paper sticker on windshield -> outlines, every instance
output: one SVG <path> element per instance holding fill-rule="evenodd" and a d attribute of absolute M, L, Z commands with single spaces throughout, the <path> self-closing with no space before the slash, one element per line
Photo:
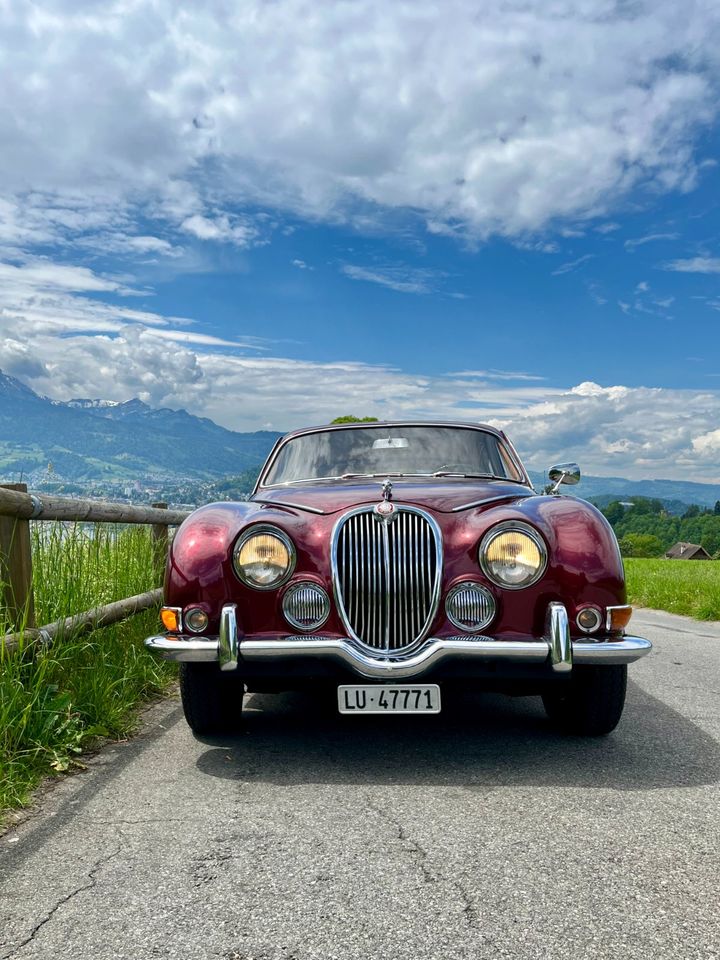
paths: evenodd
<path fill-rule="evenodd" d="M 403 437 L 390 437 L 374 440 L 372 447 L 374 449 L 390 449 L 407 448 L 409 444 L 407 439 Z"/>

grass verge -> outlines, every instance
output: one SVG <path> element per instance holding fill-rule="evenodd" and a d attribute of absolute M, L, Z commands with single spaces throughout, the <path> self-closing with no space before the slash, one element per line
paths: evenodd
<path fill-rule="evenodd" d="M 157 612 L 151 610 L 115 625 L 86 634 L 57 641 L 50 648 L 33 654 L 22 650 L 0 658 L 0 811 L 25 804 L 33 787 L 47 774 L 63 772 L 82 764 L 78 756 L 98 737 L 123 738 L 133 730 L 138 704 L 164 690 L 175 674 L 173 667 L 148 656 L 141 640 L 157 627 Z M 33 558 L 37 623 L 46 623 L 102 604 L 151 589 L 157 580 L 149 531 L 141 526 L 119 531 L 111 526 L 70 526 L 63 524 L 38 524 L 33 531 Z M 0 615 L 0 633 L 9 628 Z"/>
<path fill-rule="evenodd" d="M 629 602 L 648 607 L 693 617 L 699 620 L 720 620 L 720 562 L 655 559 L 625 558 Z"/>

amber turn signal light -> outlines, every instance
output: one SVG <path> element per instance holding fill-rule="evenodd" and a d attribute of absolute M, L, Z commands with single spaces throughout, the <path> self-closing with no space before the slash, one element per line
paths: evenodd
<path fill-rule="evenodd" d="M 169 632 L 178 632 L 181 628 L 181 622 L 180 609 L 172 607 L 162 607 L 160 613 L 161 619 L 164 626 Z"/>
<path fill-rule="evenodd" d="M 629 622 L 632 615 L 632 606 L 628 605 L 607 607 L 607 620 L 606 627 L 608 632 L 619 632 L 623 631 Z"/>

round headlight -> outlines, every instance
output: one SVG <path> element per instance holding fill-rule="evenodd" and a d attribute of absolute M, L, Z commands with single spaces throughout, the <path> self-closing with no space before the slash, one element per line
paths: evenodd
<path fill-rule="evenodd" d="M 314 630 L 321 626 L 328 618 L 330 611 L 330 602 L 326 591 L 320 586 L 312 582 L 298 582 L 289 587 L 283 599 L 283 611 L 286 618 L 291 625 L 303 631 Z"/>
<path fill-rule="evenodd" d="M 486 587 L 475 582 L 467 581 L 455 585 L 449 592 L 446 599 L 446 615 L 453 625 L 466 632 L 472 633 L 477 632 L 489 625 L 495 615 L 496 607 L 494 597 Z"/>
<path fill-rule="evenodd" d="M 479 559 L 482 569 L 491 581 L 507 589 L 519 589 L 532 585 L 541 577 L 547 564 L 547 552 L 543 541 L 537 531 L 525 524 L 511 521 L 493 528 L 487 533 L 481 542 L 479 550 Z"/>
<path fill-rule="evenodd" d="M 250 529 L 239 538 L 233 553 L 233 565 L 236 573 L 242 582 L 249 586 L 260 590 L 277 588 L 291 576 L 295 563 L 295 552 L 291 539 L 277 528 L 256 526 Z"/>

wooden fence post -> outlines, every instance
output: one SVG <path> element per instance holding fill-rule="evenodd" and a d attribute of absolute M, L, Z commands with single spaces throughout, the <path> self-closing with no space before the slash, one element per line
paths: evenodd
<path fill-rule="evenodd" d="M 167 525 L 161 524 L 153 524 L 151 528 L 151 535 L 156 572 L 162 580 L 164 572 L 168 549 L 168 529 Z M 152 507 L 160 509 L 167 509 L 168 505 L 166 502 L 157 502 L 152 504 Z"/>
<path fill-rule="evenodd" d="M 34 600 L 32 582 L 32 558 L 29 520 L 0 515 L 0 587 L 2 591 L 2 603 L 9 612 L 10 620 L 19 628 L 22 623 L 29 627 L 35 627 Z M 0 484 L 2 488 L 27 493 L 27 484 Z"/>

